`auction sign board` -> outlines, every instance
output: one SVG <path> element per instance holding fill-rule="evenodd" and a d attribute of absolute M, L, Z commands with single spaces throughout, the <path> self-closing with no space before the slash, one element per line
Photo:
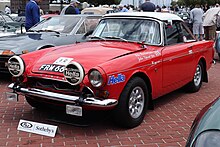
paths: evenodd
<path fill-rule="evenodd" d="M 21 119 L 19 122 L 17 129 L 17 130 L 33 133 L 47 136 L 52 137 L 54 137 L 56 133 L 57 127 L 58 126 L 51 125 L 40 123 L 24 120 Z"/>

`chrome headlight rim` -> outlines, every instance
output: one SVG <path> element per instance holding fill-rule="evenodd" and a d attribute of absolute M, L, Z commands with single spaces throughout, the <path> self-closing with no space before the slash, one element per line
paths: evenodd
<path fill-rule="evenodd" d="M 23 60 L 20 56 L 11 56 L 13 57 L 9 58 L 8 63 L 8 69 L 10 73 L 10 75 L 11 73 L 13 77 L 19 77 L 24 73 L 25 69 L 25 64 Z M 12 65 L 12 60 L 14 60 L 15 58 L 18 62 L 20 67 L 20 72 L 19 70 L 18 74 L 15 74 L 11 71 L 14 69 L 10 68 L 11 63 Z"/>
<path fill-rule="evenodd" d="M 200 147 L 200 145 L 208 142 L 209 140 L 209 144 L 212 143 L 218 143 L 220 145 L 219 139 L 220 139 L 220 130 L 216 129 L 212 129 L 210 130 L 206 130 L 200 133 L 199 134 L 194 140 L 192 146 L 195 147 Z M 218 136 L 219 138 L 216 139 L 218 140 L 210 140 L 210 139 L 214 139 L 212 138 L 216 136 Z M 211 138 L 210 137 L 211 135 Z M 211 141 L 213 142 L 210 142 Z"/>
<path fill-rule="evenodd" d="M 98 70 L 97 69 L 94 69 L 90 70 L 88 77 L 89 79 L 89 81 L 92 86 L 96 88 L 103 86 L 104 80 L 102 73 Z M 97 80 L 98 79 L 100 80 Z"/>
<path fill-rule="evenodd" d="M 72 85 L 76 85 L 80 84 L 83 80 L 85 75 L 85 73 L 84 69 L 80 63 L 73 61 L 72 61 L 66 65 L 64 69 L 64 72 L 63 72 L 65 80 L 70 84 Z M 72 77 L 73 79 L 74 77 L 67 76 L 66 73 L 68 70 L 69 72 L 68 68 L 69 70 L 69 66 L 75 66 L 79 71 L 79 78 L 77 78 L 78 81 L 74 83 L 73 83 L 70 81 Z"/>

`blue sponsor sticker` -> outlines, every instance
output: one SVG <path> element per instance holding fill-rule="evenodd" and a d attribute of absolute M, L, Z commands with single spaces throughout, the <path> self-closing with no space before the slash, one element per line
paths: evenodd
<path fill-rule="evenodd" d="M 113 75 L 108 77 L 108 85 L 112 85 L 120 83 L 125 81 L 125 75 L 121 74 L 119 74 L 116 76 Z"/>

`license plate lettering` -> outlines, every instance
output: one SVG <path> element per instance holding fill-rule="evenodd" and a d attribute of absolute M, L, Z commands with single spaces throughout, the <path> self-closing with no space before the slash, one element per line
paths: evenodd
<path fill-rule="evenodd" d="M 64 66 L 51 64 L 46 64 L 42 65 L 39 69 L 40 71 L 44 71 L 57 72 L 63 73 L 64 71 Z"/>

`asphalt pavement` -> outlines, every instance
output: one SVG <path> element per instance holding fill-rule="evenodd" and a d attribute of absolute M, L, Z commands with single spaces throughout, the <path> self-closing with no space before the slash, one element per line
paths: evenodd
<path fill-rule="evenodd" d="M 218 60 L 215 66 L 214 64 L 208 72 L 209 76 L 209 83 L 204 83 L 199 92 L 195 93 L 186 93 L 182 90 L 177 90 L 154 101 L 155 106 L 154 110 L 149 110 L 142 124 L 136 128 L 130 129 L 123 129 L 115 125 L 109 112 L 94 112 L 88 113 L 84 118 L 78 118 L 67 115 L 62 112 L 57 112 L 49 110 L 38 110 L 34 109 L 25 101 L 23 97 L 20 98 L 19 102 L 10 102 L 4 99 L 3 94 L 8 91 L 7 87 L 10 82 L 10 76 L 0 75 L 0 90 L 1 94 L 0 101 L 0 147 L 24 147 L 28 146 L 35 147 L 60 147 L 64 146 L 71 147 L 69 146 L 78 147 L 104 147 L 111 146 L 118 147 L 116 146 L 131 147 L 172 147 L 185 146 L 191 125 L 196 115 L 202 108 L 220 95 L 220 63 Z M 49 137 L 17 130 L 18 124 L 21 119 L 42 123 L 59 126 L 55 137 Z"/>

